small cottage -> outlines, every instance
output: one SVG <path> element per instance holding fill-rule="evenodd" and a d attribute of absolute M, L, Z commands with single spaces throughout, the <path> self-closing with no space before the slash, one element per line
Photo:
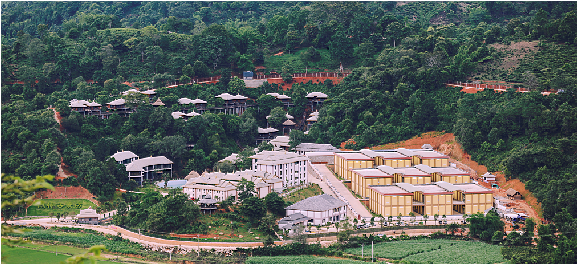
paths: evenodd
<path fill-rule="evenodd" d="M 513 200 L 518 200 L 522 199 L 522 197 L 521 193 L 511 188 L 510 188 L 506 191 L 507 197 Z"/>
<path fill-rule="evenodd" d="M 99 214 L 97 214 L 96 210 L 89 207 L 88 209 L 80 210 L 80 214 L 76 215 L 78 224 L 87 224 L 98 225 L 99 223 Z"/>

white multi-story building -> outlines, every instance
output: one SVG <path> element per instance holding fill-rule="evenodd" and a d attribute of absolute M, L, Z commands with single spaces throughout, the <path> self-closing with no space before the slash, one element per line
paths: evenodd
<path fill-rule="evenodd" d="M 228 197 L 233 196 L 237 200 L 237 185 L 244 179 L 253 182 L 255 186 L 256 197 L 263 198 L 268 194 L 272 192 L 282 192 L 283 188 L 281 179 L 268 173 L 261 171 L 247 170 L 227 174 L 219 172 L 210 173 L 206 173 L 202 176 L 189 179 L 183 187 L 183 192 L 191 198 L 197 199 L 201 199 L 203 195 L 209 195 L 218 201 L 226 200 Z"/>
<path fill-rule="evenodd" d="M 267 172 L 282 179 L 284 188 L 308 183 L 307 177 L 306 164 L 308 158 L 293 152 L 279 151 L 264 151 L 250 157 L 252 160 L 252 169 L 254 170 Z"/>

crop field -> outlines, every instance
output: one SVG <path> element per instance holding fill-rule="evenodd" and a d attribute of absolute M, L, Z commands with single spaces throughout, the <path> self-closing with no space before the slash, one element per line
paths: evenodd
<path fill-rule="evenodd" d="M 73 212 L 74 215 L 79 214 L 81 209 L 86 209 L 90 207 L 94 209 L 97 207 L 95 204 L 88 200 L 84 199 L 42 199 L 42 204 L 38 206 L 30 206 L 27 211 L 27 216 L 48 216 L 51 212 L 55 215 L 58 213 L 69 213 Z"/>
<path fill-rule="evenodd" d="M 245 264 L 334 264 L 357 263 L 364 263 L 366 262 L 344 259 L 331 258 L 308 256 L 276 256 L 274 257 L 251 257 L 246 260 Z"/>
<path fill-rule="evenodd" d="M 57 256 L 55 253 L 41 251 L 37 249 L 21 248 L 18 247 L 12 248 L 2 245 L 2 263 L 9 264 L 22 264 L 29 263 L 33 264 L 37 263 L 52 264 L 58 264 L 64 261 L 71 256 L 67 255 L 60 254 L 60 248 L 64 249 L 64 246 L 59 246 L 59 252 Z M 74 254 L 85 253 L 88 250 L 78 249 L 67 247 L 73 249 L 80 252 Z M 98 263 L 111 264 L 117 262 L 113 262 L 100 260 Z M 44 247 L 38 247 L 41 249 Z"/>
<path fill-rule="evenodd" d="M 506 262 L 500 251 L 500 246 L 486 244 L 481 242 L 471 241 L 439 240 L 422 240 L 397 241 L 374 244 L 374 256 L 382 258 L 411 261 L 419 263 L 437 263 L 441 264 L 464 263 L 497 263 Z M 361 248 L 355 248 L 351 249 L 347 249 L 346 252 L 352 254 L 361 256 Z M 364 249 L 364 256 L 371 254 L 371 245 L 366 245 Z"/>

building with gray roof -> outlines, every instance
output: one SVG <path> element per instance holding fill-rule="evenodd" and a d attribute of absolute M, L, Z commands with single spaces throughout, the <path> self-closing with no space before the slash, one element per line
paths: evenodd
<path fill-rule="evenodd" d="M 172 175 L 172 166 L 173 162 L 163 156 L 158 156 L 154 157 L 149 157 L 135 160 L 126 166 L 126 170 L 129 174 L 129 178 L 133 179 L 142 185 L 144 180 L 148 180 L 153 181 L 157 179 L 160 179 L 163 173 L 168 173 Z"/>
<path fill-rule="evenodd" d="M 286 208 L 287 215 L 298 214 L 298 213 L 312 219 L 308 222 L 314 225 L 323 225 L 327 223 L 337 222 L 345 219 L 346 213 L 346 203 L 334 197 L 327 194 L 323 194 L 302 200 Z"/>
<path fill-rule="evenodd" d="M 139 157 L 134 153 L 130 151 L 120 151 L 122 152 L 118 152 L 112 155 L 111 158 L 114 158 L 117 163 L 122 164 L 126 166 L 127 165 L 135 160 L 139 159 Z"/>

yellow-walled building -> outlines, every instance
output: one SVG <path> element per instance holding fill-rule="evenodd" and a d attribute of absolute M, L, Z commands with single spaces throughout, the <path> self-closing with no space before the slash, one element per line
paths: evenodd
<path fill-rule="evenodd" d="M 368 157 L 374 158 L 375 162 L 375 166 L 386 165 L 394 168 L 403 167 L 412 167 L 412 161 L 411 157 L 406 156 L 395 151 L 374 151 L 366 149 L 359 151 Z"/>
<path fill-rule="evenodd" d="M 432 182 L 443 181 L 454 184 L 470 183 L 470 175 L 469 173 L 459 169 L 451 167 L 435 167 L 433 168 L 427 165 L 419 164 L 414 167 L 422 171 L 431 175 L 432 177 Z"/>
<path fill-rule="evenodd" d="M 397 183 L 396 185 L 405 190 L 413 194 L 413 203 L 412 210 L 416 213 L 422 215 L 434 216 L 436 213 L 440 216 L 445 215 L 453 215 L 452 206 L 452 198 L 453 192 L 444 189 L 435 184 L 415 185 L 404 183 Z"/>
<path fill-rule="evenodd" d="M 341 177 L 347 180 L 351 180 L 352 176 L 351 169 L 367 168 L 373 168 L 374 164 L 374 159 L 362 154 L 358 152 L 339 152 L 334 154 L 335 169 L 335 173 Z"/>
<path fill-rule="evenodd" d="M 393 176 L 389 174 L 378 169 L 351 169 L 352 175 L 352 191 L 357 194 L 363 197 L 369 197 L 369 185 L 392 185 L 393 181 Z"/>
<path fill-rule="evenodd" d="M 405 168 L 393 168 L 386 165 L 382 165 L 377 167 L 379 169 L 389 174 L 394 176 L 393 181 L 395 183 L 423 184 L 430 184 L 432 181 L 432 176 L 424 172 L 413 167 Z"/>
<path fill-rule="evenodd" d="M 368 187 L 370 202 L 369 209 L 375 213 L 380 215 L 383 217 L 393 216 L 394 217 L 400 214 L 403 216 L 408 216 L 412 209 L 412 200 L 413 194 L 395 185 L 373 185 Z"/>
<path fill-rule="evenodd" d="M 449 167 L 449 156 L 444 155 L 433 150 L 425 149 L 410 149 L 400 148 L 395 150 L 403 155 L 410 157 L 412 161 L 412 165 L 416 165 L 421 164 L 427 165 L 431 167 Z"/>
<path fill-rule="evenodd" d="M 437 185 L 449 191 L 453 192 L 453 210 L 463 214 L 474 214 L 479 212 L 483 212 L 493 206 L 493 191 L 479 185 L 471 183 L 459 184 L 452 184 L 445 182 L 436 182 Z"/>

